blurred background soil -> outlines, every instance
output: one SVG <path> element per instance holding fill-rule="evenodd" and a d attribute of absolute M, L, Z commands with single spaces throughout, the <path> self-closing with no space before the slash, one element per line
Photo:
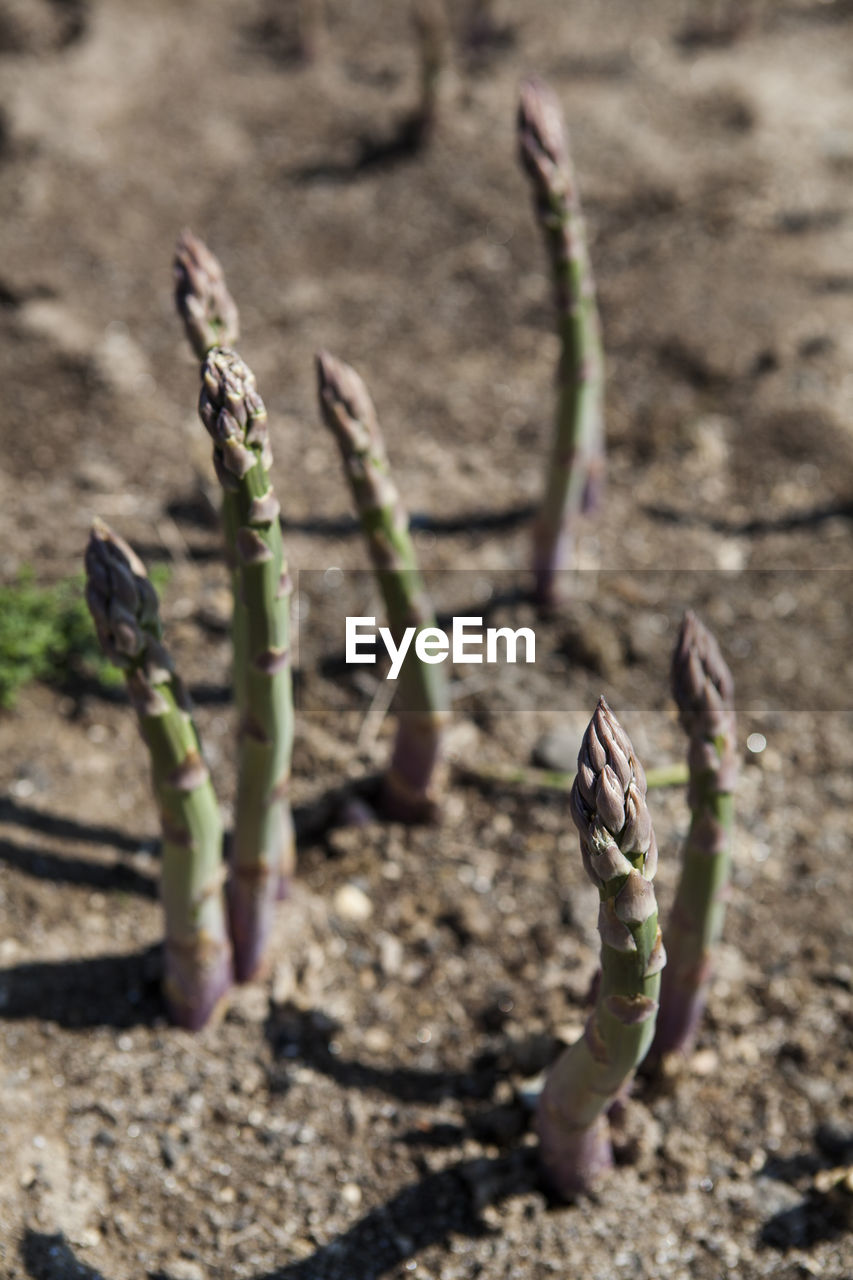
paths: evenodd
<path fill-rule="evenodd" d="M 850 1277 L 853 1265 L 853 937 L 849 885 L 853 764 L 851 585 L 853 535 L 853 6 L 846 0 L 454 3 L 435 134 L 420 152 L 398 145 L 418 95 L 418 58 L 407 3 L 327 0 L 324 33 L 307 60 L 295 0 L 0 0 L 0 581 L 29 568 L 45 584 L 78 572 L 89 524 L 97 512 L 170 574 L 163 609 L 227 813 L 232 781 L 227 588 L 207 446 L 195 414 L 197 372 L 172 309 L 170 255 L 178 231 L 189 225 L 219 254 L 242 313 L 242 347 L 270 411 L 277 486 L 292 565 L 308 572 L 294 785 L 302 847 L 298 891 L 283 908 L 269 980 L 238 991 L 222 1024 L 194 1037 L 165 1025 L 158 997 L 157 831 L 143 751 L 123 697 L 92 683 L 28 687 L 0 724 L 0 1270 L 14 1280 L 504 1278 Z M 564 794 L 473 779 L 470 770 L 544 763 L 569 768 L 599 692 L 606 691 L 647 766 L 678 759 L 684 747 L 665 687 L 668 656 L 683 606 L 693 603 L 716 632 L 739 680 L 743 756 L 732 901 L 711 1004 L 695 1059 L 658 1082 L 640 1080 L 616 1140 L 620 1166 L 592 1203 L 554 1208 L 543 1195 L 517 1089 L 578 1032 L 596 959 L 595 892 L 584 877 Z M 472 667 L 455 671 L 454 764 L 442 828 L 330 827 L 341 787 L 382 767 L 392 730 L 381 679 L 341 668 L 342 610 L 323 571 L 366 563 L 331 440 L 317 421 L 312 360 L 321 346 L 356 365 L 373 391 L 424 564 L 434 575 L 438 606 L 468 610 L 537 631 L 537 666 L 499 684 Z M 608 498 L 581 538 L 575 604 L 538 621 L 526 596 L 529 528 L 550 433 L 557 348 L 546 263 L 515 154 L 514 115 L 520 77 L 535 70 L 551 82 L 565 106 L 595 264 L 607 350 Z M 681 791 L 653 794 L 665 916 L 687 816 Z"/>

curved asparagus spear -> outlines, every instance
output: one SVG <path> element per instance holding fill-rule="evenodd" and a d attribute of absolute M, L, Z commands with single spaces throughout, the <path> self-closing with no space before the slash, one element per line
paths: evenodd
<path fill-rule="evenodd" d="M 656 1058 L 676 1051 L 687 1055 L 692 1048 L 710 984 L 714 949 L 722 933 L 729 884 L 733 814 L 733 793 L 737 776 L 734 680 L 713 636 L 692 612 L 686 612 L 672 659 L 672 688 L 682 725 L 689 736 L 688 760 L 691 821 L 682 857 L 681 875 L 666 933 L 669 962 L 662 984 L 661 1005 L 653 1051 Z"/>
<path fill-rule="evenodd" d="M 130 547 L 101 521 L 94 522 L 85 556 L 87 578 L 86 597 L 104 654 L 124 671 L 129 693 L 151 758 L 152 780 L 162 825 L 162 869 L 161 892 L 165 913 L 165 960 L 164 995 L 175 1023 L 194 1030 L 205 1025 L 231 985 L 232 973 L 223 892 L 222 826 L 219 809 L 185 695 L 162 641 L 157 597 L 142 564 Z"/>
<path fill-rule="evenodd" d="M 577 523 L 581 512 L 598 506 L 604 470 L 603 383 L 604 373 L 599 319 L 580 203 L 558 100 L 543 82 L 532 77 L 522 85 L 518 116 L 519 157 L 532 183 L 537 216 L 543 231 L 555 285 L 561 352 L 558 375 L 558 400 L 555 430 L 544 494 L 534 529 L 534 567 L 537 599 L 544 605 L 553 604 L 559 595 L 557 573 L 572 566 Z"/>
<path fill-rule="evenodd" d="M 650 1047 L 654 1032 L 661 973 L 665 960 L 652 881 L 657 866 L 657 846 L 646 801 L 646 778 L 628 738 L 602 697 L 584 736 L 578 760 L 578 773 L 571 792 L 571 815 L 578 829 L 584 868 L 600 892 L 601 976 L 595 1005 L 581 1038 L 563 1053 L 548 1075 L 539 1101 L 536 1122 L 544 1171 L 557 1194 L 567 1199 L 588 1189 L 613 1164 L 606 1111 L 626 1086 Z"/>
<path fill-rule="evenodd" d="M 317 356 L 318 390 L 322 416 L 337 441 L 386 608 L 389 627 L 397 643 L 407 627 L 435 627 L 434 612 L 422 580 L 410 534 L 408 517 L 393 481 L 376 412 L 364 382 L 352 368 L 323 351 Z M 388 815 L 406 821 L 432 820 L 438 814 L 440 786 L 437 771 L 442 755 L 443 735 L 448 717 L 448 689 L 442 667 L 418 660 L 413 642 L 404 661 L 398 686 L 398 729 L 390 766 L 385 777 L 383 803 Z"/>
<path fill-rule="evenodd" d="M 250 370 L 233 350 L 213 347 L 204 360 L 199 408 L 200 418 L 212 438 L 214 466 L 230 513 L 225 526 L 239 603 L 234 605 L 245 629 L 243 670 L 234 680 L 240 694 L 238 786 L 229 896 L 236 975 L 240 981 L 250 979 L 262 967 L 275 901 L 295 865 L 294 833 L 288 794 L 293 737 L 293 713 L 290 643 L 290 604 L 292 585 L 283 551 L 278 504 L 268 476 L 271 459 L 266 412 Z"/>

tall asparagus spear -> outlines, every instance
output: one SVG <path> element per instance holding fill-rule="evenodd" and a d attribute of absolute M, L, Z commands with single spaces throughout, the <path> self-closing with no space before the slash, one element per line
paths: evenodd
<path fill-rule="evenodd" d="M 408 517 L 393 481 L 383 439 L 373 402 L 362 379 L 352 368 L 324 351 L 317 356 L 318 388 L 321 414 L 337 441 L 386 608 L 389 627 L 397 644 L 407 627 L 425 628 L 435 626 L 434 612 L 421 577 L 409 529 Z M 404 661 L 398 686 L 398 728 L 391 762 L 384 781 L 383 805 L 388 815 L 406 821 L 432 820 L 439 814 L 439 784 L 437 772 L 442 756 L 443 733 L 448 719 L 448 690 L 442 667 L 419 661 L 412 644 Z"/>
<path fill-rule="evenodd" d="M 581 511 L 593 509 L 599 501 L 604 469 L 603 385 L 604 373 L 599 319 L 580 203 L 558 100 L 543 82 L 533 77 L 522 84 L 518 116 L 518 136 L 521 161 L 532 183 L 537 216 L 543 232 L 554 278 L 561 345 L 556 423 L 544 494 L 534 529 L 534 567 L 537 599 L 545 606 L 553 604 L 559 595 L 558 572 L 572 566 L 577 525 Z"/>
<path fill-rule="evenodd" d="M 225 529 L 237 596 L 235 611 L 244 630 L 242 654 L 234 655 L 243 665 L 235 680 L 240 715 L 237 801 L 229 886 L 229 903 L 237 980 L 248 980 L 262 968 L 275 901 L 292 874 L 295 861 L 294 836 L 289 799 L 290 764 L 293 740 L 293 711 L 290 642 L 290 605 L 292 585 L 283 551 L 278 502 L 268 477 L 271 461 L 266 412 L 252 373 L 234 350 L 213 347 L 204 358 L 199 414 L 213 441 L 213 464 L 225 494 Z"/>
<path fill-rule="evenodd" d="M 627 736 L 602 697 L 585 734 L 578 759 L 578 773 L 571 792 L 571 813 L 579 834 L 584 867 L 600 894 L 601 973 L 596 1002 L 581 1038 L 563 1053 L 548 1075 L 539 1101 L 536 1121 L 544 1172 L 558 1195 L 568 1199 L 588 1189 L 613 1164 L 606 1111 L 624 1089 L 652 1043 L 662 967 L 665 961 L 652 880 L 657 866 L 657 846 L 646 801 L 646 778 Z"/>
<path fill-rule="evenodd" d="M 153 786 L 160 813 L 163 840 L 161 893 L 165 912 L 165 961 L 164 994 L 175 1023 L 197 1030 L 207 1023 L 231 985 L 232 973 L 223 891 L 225 874 L 222 850 L 223 833 L 219 809 L 184 692 L 162 640 L 157 596 L 142 564 L 130 547 L 101 521 L 94 522 L 85 556 L 87 576 L 86 597 L 104 654 L 124 671 L 129 693 L 151 760 Z"/>
<path fill-rule="evenodd" d="M 682 726 L 689 737 L 688 760 L 691 821 L 683 853 L 680 879 L 667 929 L 669 963 L 662 982 L 660 1013 L 652 1053 L 656 1058 L 675 1052 L 690 1054 L 710 985 L 714 952 L 722 932 L 730 873 L 734 791 L 737 776 L 734 680 L 714 637 L 690 610 L 684 616 L 673 656 L 672 687 Z"/>
<path fill-rule="evenodd" d="M 228 289 L 221 263 L 201 239 L 185 228 L 177 240 L 173 264 L 175 305 L 183 322 L 187 340 L 202 364 L 209 350 L 217 346 L 233 346 L 239 335 L 239 316 L 236 304 Z M 240 715 L 245 706 L 246 637 L 246 613 L 240 604 L 239 569 L 233 554 L 238 524 L 236 498 L 232 492 L 225 488 L 222 501 L 222 516 L 225 533 L 226 556 L 231 579 L 233 606 L 232 617 L 233 681 L 234 701 Z"/>

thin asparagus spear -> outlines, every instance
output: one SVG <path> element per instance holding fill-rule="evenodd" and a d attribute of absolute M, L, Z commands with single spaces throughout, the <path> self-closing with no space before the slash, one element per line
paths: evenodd
<path fill-rule="evenodd" d="M 652 1043 L 662 967 L 665 961 L 652 880 L 657 866 L 657 846 L 646 801 L 646 778 L 628 738 L 602 697 L 586 732 L 578 759 L 578 772 L 571 794 L 571 815 L 578 829 L 584 868 L 600 892 L 601 975 L 596 1002 L 581 1038 L 561 1055 L 548 1075 L 538 1105 L 536 1122 L 544 1171 L 557 1194 L 567 1199 L 587 1190 L 613 1164 L 606 1112 L 628 1083 Z"/>
<path fill-rule="evenodd" d="M 216 473 L 225 493 L 229 516 L 224 522 L 239 604 L 234 605 L 245 629 L 242 671 L 234 679 L 241 692 L 237 802 L 229 887 L 229 902 L 236 975 L 243 982 L 262 970 L 275 901 L 292 874 L 295 863 L 294 833 L 289 800 L 290 765 L 294 737 L 290 642 L 290 605 L 292 586 L 283 550 L 278 503 L 269 479 L 271 460 L 266 411 L 250 370 L 233 350 L 213 347 L 203 363 L 199 414 L 214 443 L 213 457 Z"/>
<path fill-rule="evenodd" d="M 319 402 L 324 421 L 336 438 L 386 608 L 389 627 L 397 644 L 407 627 L 435 627 L 434 612 L 422 580 L 410 534 L 408 517 L 393 481 L 376 412 L 364 382 L 352 368 L 323 351 L 317 357 Z M 398 685 L 398 728 L 391 762 L 384 781 L 383 806 L 388 815 L 408 822 L 437 818 L 440 800 L 438 775 L 449 703 L 447 684 L 442 667 L 418 661 L 412 644 L 404 661 Z"/>
<path fill-rule="evenodd" d="M 737 779 L 736 730 L 733 678 L 714 637 L 692 612 L 685 613 L 672 661 L 672 687 L 682 726 L 689 736 L 688 761 L 691 822 L 683 852 L 680 879 L 667 929 L 669 963 L 662 984 L 660 1013 L 652 1052 L 655 1058 L 676 1052 L 686 1055 L 691 1052 L 708 994 L 716 945 L 721 937 L 729 886 L 733 816 L 733 794 Z"/>
<path fill-rule="evenodd" d="M 202 364 L 208 351 L 217 346 L 233 346 L 239 335 L 239 317 L 237 307 L 227 287 L 223 269 L 219 261 L 202 240 L 187 229 L 181 233 L 176 244 L 173 269 L 176 308 L 183 322 L 187 339 Z M 231 581 L 233 606 L 232 610 L 233 692 L 238 715 L 242 715 L 245 708 L 246 634 L 246 613 L 240 604 L 239 567 L 234 556 L 238 517 L 236 498 L 232 492 L 225 488 L 222 499 L 222 517 L 225 534 L 226 557 Z"/>
<path fill-rule="evenodd" d="M 227 287 L 223 270 L 219 261 L 203 242 L 187 229 L 182 232 L 176 244 L 173 268 L 176 306 L 183 321 L 188 339 L 197 357 L 201 362 L 213 346 L 233 346 L 239 336 L 239 319 L 237 307 Z"/>
<path fill-rule="evenodd" d="M 142 564 L 130 547 L 101 521 L 94 522 L 85 556 L 87 578 L 86 597 L 104 654 L 124 671 L 127 687 L 151 761 L 153 788 L 160 812 L 162 831 L 162 866 L 161 893 L 165 914 L 165 958 L 164 995 L 174 1022 L 189 1029 L 203 1028 L 218 1008 L 232 982 L 231 951 L 228 939 L 223 888 L 225 873 L 222 849 L 223 833 L 219 809 L 184 691 L 162 640 L 157 596 Z"/>
<path fill-rule="evenodd" d="M 604 372 L 599 319 L 580 203 L 558 100 L 543 82 L 532 77 L 522 85 L 518 117 L 519 158 L 532 183 L 537 216 L 543 231 L 555 285 L 561 352 L 558 375 L 558 400 L 555 430 L 542 503 L 534 527 L 534 566 L 537 599 L 545 606 L 555 603 L 559 595 L 559 571 L 572 567 L 577 526 L 581 512 L 598 506 L 604 474 L 603 386 Z"/>

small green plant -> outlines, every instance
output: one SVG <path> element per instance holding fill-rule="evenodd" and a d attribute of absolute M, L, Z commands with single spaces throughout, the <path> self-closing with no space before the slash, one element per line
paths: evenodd
<path fill-rule="evenodd" d="M 122 683 L 114 668 L 101 655 L 89 615 L 82 598 L 83 579 L 79 574 L 47 586 L 37 583 L 31 570 L 25 567 L 11 584 L 0 586 L 0 707 L 6 710 L 13 708 L 19 691 L 31 682 L 41 681 L 63 688 L 73 687 L 76 680 L 93 680 L 107 687 L 115 687 Z"/>

